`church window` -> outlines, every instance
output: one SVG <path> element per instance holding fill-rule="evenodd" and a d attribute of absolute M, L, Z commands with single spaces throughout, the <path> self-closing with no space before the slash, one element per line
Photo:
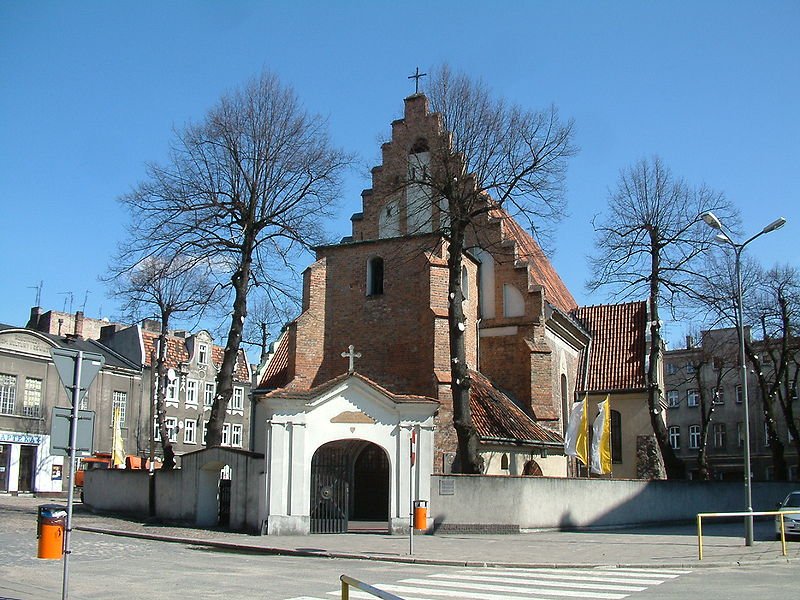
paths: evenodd
<path fill-rule="evenodd" d="M 479 299 L 481 317 L 487 319 L 495 318 L 495 288 L 494 261 L 491 254 L 482 248 L 477 248 L 472 251 L 480 264 L 479 269 Z"/>
<path fill-rule="evenodd" d="M 542 470 L 539 464 L 535 460 L 531 459 L 526 462 L 523 469 L 523 475 L 528 476 L 537 476 L 541 477 L 543 474 Z"/>
<path fill-rule="evenodd" d="M 504 317 L 515 317 L 524 316 L 525 312 L 525 306 L 524 299 L 521 292 L 514 286 L 510 284 L 504 284 L 503 291 Z"/>
<path fill-rule="evenodd" d="M 430 233 L 432 229 L 432 202 L 429 185 L 425 182 L 429 180 L 430 156 L 429 152 L 410 153 L 408 168 L 408 186 L 406 190 L 406 220 L 408 234 Z"/>
<path fill-rule="evenodd" d="M 562 373 L 560 380 L 561 399 L 562 415 L 562 433 L 566 435 L 569 417 L 569 408 L 568 385 L 567 376 Z"/>
<path fill-rule="evenodd" d="M 622 463 L 622 438 L 621 413 L 615 410 L 611 410 L 611 420 L 610 427 L 611 443 L 612 463 Z"/>
<path fill-rule="evenodd" d="M 370 296 L 382 295 L 384 291 L 384 260 L 380 257 L 373 257 L 368 260 L 367 267 L 367 295 Z"/>
<path fill-rule="evenodd" d="M 462 265 L 461 276 L 461 285 L 462 295 L 465 300 L 469 298 L 469 280 L 467 268 L 466 266 Z"/>
<path fill-rule="evenodd" d="M 509 459 L 508 455 L 504 453 L 501 458 L 501 464 L 500 466 L 502 470 L 508 470 L 509 468 Z"/>

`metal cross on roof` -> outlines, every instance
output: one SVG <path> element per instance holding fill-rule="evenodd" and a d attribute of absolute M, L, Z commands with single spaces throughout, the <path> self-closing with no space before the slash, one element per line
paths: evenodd
<path fill-rule="evenodd" d="M 349 366 L 348 373 L 354 373 L 354 362 L 356 358 L 361 358 L 361 353 L 355 352 L 353 344 L 348 346 L 348 352 L 342 352 L 341 355 L 344 358 L 349 358 Z"/>
<path fill-rule="evenodd" d="M 415 79 L 415 94 L 419 94 L 419 79 L 427 75 L 427 73 L 420 73 L 419 68 L 420 67 L 416 67 L 416 72 L 407 78 L 410 79 Z"/>

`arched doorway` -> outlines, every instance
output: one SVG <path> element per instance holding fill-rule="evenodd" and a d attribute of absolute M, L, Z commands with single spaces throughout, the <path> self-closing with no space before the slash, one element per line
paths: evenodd
<path fill-rule="evenodd" d="M 351 521 L 387 523 L 389 514 L 390 472 L 388 456 L 379 445 L 361 440 L 340 440 L 319 446 L 311 460 L 310 533 L 347 533 Z"/>

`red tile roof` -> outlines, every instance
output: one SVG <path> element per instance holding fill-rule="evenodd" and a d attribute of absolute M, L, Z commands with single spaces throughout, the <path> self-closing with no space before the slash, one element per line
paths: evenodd
<path fill-rule="evenodd" d="M 277 342 L 277 346 L 275 347 L 267 365 L 263 375 L 258 385 L 258 389 L 273 389 L 285 386 L 289 381 L 288 375 L 289 353 L 289 336 L 284 332 Z"/>
<path fill-rule="evenodd" d="M 647 308 L 645 301 L 620 304 L 582 307 L 573 312 L 575 316 L 592 335 L 587 357 L 586 350 L 581 355 L 580 375 L 587 374 L 581 391 L 590 392 L 623 391 L 638 391 L 646 389 L 645 359 L 647 350 L 646 346 Z M 585 367 L 588 357 L 588 369 Z"/>
<path fill-rule="evenodd" d="M 180 364 L 189 361 L 190 357 L 186 344 L 186 338 L 170 335 L 167 339 L 167 349 L 166 364 L 167 368 L 179 368 Z M 151 356 L 156 347 L 159 335 L 153 332 L 142 330 L 142 335 L 145 353 L 144 361 L 146 365 L 150 365 Z M 250 382 L 249 368 L 244 350 L 240 349 L 234 379 L 239 382 Z M 212 361 L 218 370 L 221 365 L 225 348 L 212 344 Z"/>
<path fill-rule="evenodd" d="M 344 373 L 320 385 L 309 389 L 287 388 L 281 388 L 273 390 L 260 397 L 263 398 L 287 398 L 307 400 L 311 400 L 321 395 L 347 379 L 351 377 L 357 378 L 397 403 L 415 403 L 438 404 L 437 400 L 425 396 L 394 394 L 370 379 L 357 372 L 351 373 Z"/>
<path fill-rule="evenodd" d="M 504 229 L 506 237 L 515 241 L 517 246 L 517 259 L 528 263 L 532 282 L 543 286 L 545 299 L 561 311 L 568 313 L 577 308 L 577 303 L 545 254 L 533 237 L 521 227 L 519 223 L 504 211 L 500 209 L 496 209 L 491 212 L 492 217 L 502 219 Z"/>
<path fill-rule="evenodd" d="M 471 371 L 472 384 L 471 389 L 470 404 L 473 420 L 481 440 L 485 442 L 538 443 L 564 445 L 562 436 L 543 427 L 536 422 L 512 401 L 509 397 L 494 386 L 489 379 L 479 373 Z"/>

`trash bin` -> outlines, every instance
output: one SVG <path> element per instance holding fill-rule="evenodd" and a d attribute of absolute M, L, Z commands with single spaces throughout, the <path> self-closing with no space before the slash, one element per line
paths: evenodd
<path fill-rule="evenodd" d="M 414 510 L 414 530 L 427 530 L 427 506 L 428 502 L 423 500 L 417 500 L 413 502 Z"/>
<path fill-rule="evenodd" d="M 63 556 L 64 534 L 66 527 L 67 512 L 66 507 L 60 505 L 50 504 L 45 505 L 39 505 L 37 518 L 38 558 L 47 559 L 61 559 Z"/>

